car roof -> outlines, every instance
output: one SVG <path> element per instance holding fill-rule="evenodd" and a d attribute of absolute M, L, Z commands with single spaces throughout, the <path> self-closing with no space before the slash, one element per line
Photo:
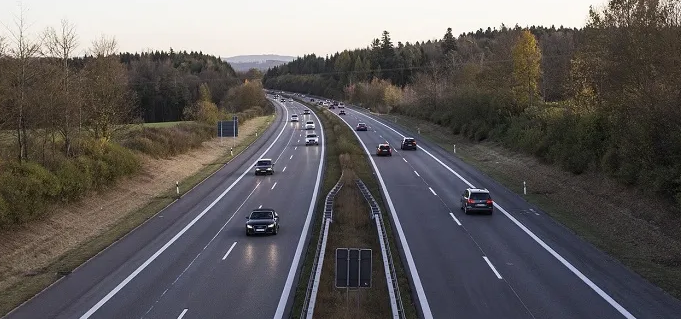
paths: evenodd
<path fill-rule="evenodd" d="M 488 193 L 490 192 L 486 189 L 474 188 L 470 188 L 467 190 L 469 190 L 473 193 Z"/>
<path fill-rule="evenodd" d="M 275 210 L 270 208 L 257 208 L 259 209 L 254 209 L 253 208 L 252 213 L 255 212 L 275 212 Z"/>
<path fill-rule="evenodd" d="M 366 125 L 366 123 L 361 122 L 359 123 L 357 124 L 359 125 Z"/>
<path fill-rule="evenodd" d="M 411 139 L 415 139 L 416 138 L 410 137 L 404 137 L 405 140 Z"/>
<path fill-rule="evenodd" d="M 272 161 L 272 159 L 268 158 L 262 158 L 258 159 L 258 161 Z"/>
<path fill-rule="evenodd" d="M 381 146 L 390 146 L 389 143 L 380 143 L 378 146 L 380 147 Z"/>

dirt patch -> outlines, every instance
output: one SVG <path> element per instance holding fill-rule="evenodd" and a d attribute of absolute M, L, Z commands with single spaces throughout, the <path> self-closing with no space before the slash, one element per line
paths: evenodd
<path fill-rule="evenodd" d="M 325 258 L 317 298 L 317 304 L 314 317 L 323 319 L 328 318 L 366 318 L 366 319 L 391 317 L 390 300 L 387 291 L 386 283 L 378 237 L 374 222 L 369 218 L 369 206 L 357 187 L 354 181 L 356 177 L 352 171 L 345 171 L 344 180 L 344 185 L 335 198 L 334 206 L 333 221 L 330 225 Z M 372 287 L 358 290 L 354 289 L 348 292 L 344 289 L 335 288 L 335 248 L 369 248 L 373 250 Z"/>
<path fill-rule="evenodd" d="M 7 288 L 22 280 L 23 276 L 32 276 L 55 261 L 63 254 L 111 228 L 123 218 L 139 209 L 174 186 L 176 181 L 181 181 L 199 172 L 205 165 L 212 164 L 224 157 L 234 141 L 215 138 L 203 143 L 202 147 L 170 159 L 154 159 L 143 156 L 143 168 L 140 174 L 120 180 L 109 190 L 99 193 L 94 193 L 77 203 L 52 207 L 54 212 L 44 219 L 31 222 L 16 228 L 0 232 L 0 291 L 7 292 Z M 252 137 L 257 130 L 261 130 L 271 117 L 265 116 L 246 121 L 240 128 L 240 136 L 235 139 L 237 145 Z"/>
<path fill-rule="evenodd" d="M 421 136 L 434 142 L 451 152 L 456 144 L 456 155 L 479 169 L 518 194 L 522 194 L 522 183 L 526 180 L 528 193 L 526 199 L 581 236 L 676 297 L 681 299 L 681 213 L 670 201 L 652 194 L 647 194 L 638 189 L 627 187 L 599 173 L 591 172 L 575 175 L 530 156 L 513 152 L 499 144 L 490 142 L 475 143 L 452 133 L 446 128 L 409 117 L 389 115 L 385 118 L 415 131 L 421 129 Z"/>

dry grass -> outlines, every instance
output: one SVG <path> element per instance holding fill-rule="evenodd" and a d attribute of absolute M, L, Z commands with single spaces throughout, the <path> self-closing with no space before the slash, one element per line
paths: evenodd
<path fill-rule="evenodd" d="M 53 207 L 54 212 L 44 219 L 34 221 L 18 227 L 0 232 L 0 290 L 3 296 L 0 306 L 0 312 L 4 313 L 10 310 L 20 302 L 31 296 L 37 286 L 27 292 L 25 282 L 29 277 L 38 276 L 66 254 L 121 223 L 125 222 L 126 217 L 141 209 L 174 186 L 175 182 L 191 178 L 207 166 L 222 160 L 229 151 L 231 144 L 216 138 L 204 143 L 202 147 L 191 152 L 168 159 L 154 159 L 143 157 L 143 168 L 140 174 L 121 180 L 105 192 L 92 194 L 79 202 L 70 205 Z M 236 140 L 236 144 L 243 144 L 253 140 L 256 130 L 261 132 L 272 116 L 262 116 L 246 122 L 240 129 L 240 135 Z M 118 236 L 113 236 L 112 241 Z"/>
<path fill-rule="evenodd" d="M 543 163 L 533 157 L 512 152 L 498 144 L 490 142 L 473 143 L 461 137 L 450 134 L 449 130 L 427 122 L 398 115 L 397 123 L 414 131 L 419 127 L 422 135 L 451 151 L 452 144 L 456 144 L 457 155 L 518 194 L 522 193 L 522 182 L 527 181 L 528 191 L 526 199 L 537 206 L 584 238 L 676 297 L 681 299 L 681 212 L 666 200 L 622 185 L 598 173 L 589 172 L 581 175 L 575 175 L 548 164 Z M 395 116 L 391 115 L 386 118 L 393 122 Z"/>
<path fill-rule="evenodd" d="M 345 184 L 335 198 L 333 223 L 330 225 L 325 258 L 321 276 L 314 318 L 322 319 L 331 318 L 358 318 L 375 319 L 390 317 L 391 311 L 378 237 L 374 222 L 369 218 L 369 207 L 355 183 L 356 176 L 353 171 L 345 171 L 344 180 Z M 348 292 L 344 289 L 336 289 L 334 284 L 335 272 L 335 248 L 369 248 L 373 250 L 372 263 L 372 287 L 358 290 L 353 290 Z"/>

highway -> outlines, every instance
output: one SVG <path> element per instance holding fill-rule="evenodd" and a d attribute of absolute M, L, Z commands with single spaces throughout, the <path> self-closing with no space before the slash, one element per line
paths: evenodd
<path fill-rule="evenodd" d="M 383 196 L 389 208 L 403 263 L 411 275 L 412 293 L 422 318 L 680 318 L 681 302 L 667 294 L 577 236 L 540 210 L 484 174 L 439 147 L 362 109 L 345 108 L 347 115 L 339 116 L 353 129 L 360 121 L 368 124 L 370 130 L 355 132 L 371 158 L 384 192 Z M 472 186 L 489 189 L 495 202 L 494 215 L 465 215 L 460 209 L 460 197 L 464 190 Z M 378 157 L 373 155 L 378 144 L 386 142 L 393 146 L 393 157 Z M 419 149 L 400 151 L 399 146 L 404 135 L 416 137 Z"/>
<path fill-rule="evenodd" d="M 24 318 L 283 318 L 290 308 L 300 266 L 322 177 L 324 150 L 323 130 L 315 114 L 302 116 L 303 105 L 276 101 L 278 119 L 246 151 L 177 201 L 108 248 L 6 316 L 10 319 Z M 252 209 L 261 208 L 274 208 L 280 215 L 280 232 L 275 236 L 245 236 L 245 218 Z M 315 121 L 320 139 L 320 146 L 305 146 L 303 124 L 308 119 Z M 267 176 L 254 176 L 253 164 L 261 157 L 275 159 L 275 174 Z M 301 115 L 301 123 L 291 123 L 288 119 L 293 112 Z"/>

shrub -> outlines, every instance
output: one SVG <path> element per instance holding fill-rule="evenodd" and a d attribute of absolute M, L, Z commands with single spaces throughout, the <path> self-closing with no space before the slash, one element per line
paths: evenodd
<path fill-rule="evenodd" d="M 0 195 L 5 201 L 6 210 L 2 218 L 6 224 L 0 226 L 6 226 L 9 224 L 17 224 L 38 217 L 44 213 L 46 205 L 58 196 L 60 189 L 59 181 L 55 175 L 37 163 L 29 162 L 25 162 L 21 164 L 13 162 L 3 165 L 3 170 L 0 174 Z"/>

